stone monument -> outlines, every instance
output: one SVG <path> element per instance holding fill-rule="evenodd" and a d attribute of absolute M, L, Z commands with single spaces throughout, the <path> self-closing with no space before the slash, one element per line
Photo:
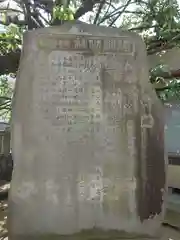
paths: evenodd
<path fill-rule="evenodd" d="M 64 25 L 30 31 L 25 34 L 23 47 L 14 98 L 12 124 L 12 151 L 14 162 L 14 168 L 9 199 L 9 234 L 10 240 L 59 239 L 100 239 L 147 238 L 157 236 L 164 213 L 165 172 L 164 149 L 164 131 L 162 106 L 149 82 L 145 46 L 139 36 L 132 33 L 124 32 L 115 29 L 79 23 L 71 22 Z"/>

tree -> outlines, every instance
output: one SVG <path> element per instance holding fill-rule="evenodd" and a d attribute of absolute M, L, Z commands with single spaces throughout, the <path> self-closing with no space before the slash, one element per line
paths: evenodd
<path fill-rule="evenodd" d="M 11 103 L 13 94 L 13 87 L 9 82 L 7 76 L 1 76 L 0 81 L 0 116 L 2 120 L 5 120 L 10 118 L 11 107 Z"/>
<path fill-rule="evenodd" d="M 86 16 L 86 21 L 93 24 L 121 28 L 136 32 L 142 36 L 147 46 L 147 52 L 149 55 L 159 53 L 164 50 L 172 48 L 179 45 L 180 41 L 180 12 L 178 4 L 176 0 L 76 0 L 16 0 L 12 1 L 4 0 L 0 0 L 0 22 L 6 31 L 0 34 L 0 75 L 3 75 L 1 82 L 10 74 L 14 74 L 15 77 L 19 62 L 22 42 L 22 35 L 24 31 L 48 26 L 62 24 L 64 20 L 82 19 Z M 170 97 L 178 96 L 180 85 L 178 81 L 180 77 L 180 70 L 170 71 L 160 65 L 155 68 L 150 70 L 150 80 L 154 85 L 157 90 L 158 95 L 163 99 Z M 0 103 L 2 109 L 10 108 L 9 101 L 2 98 L 7 96 L 1 96 L 2 101 Z"/>

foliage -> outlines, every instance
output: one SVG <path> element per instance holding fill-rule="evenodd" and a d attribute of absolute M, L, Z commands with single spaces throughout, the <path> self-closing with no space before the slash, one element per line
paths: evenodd
<path fill-rule="evenodd" d="M 7 76 L 1 76 L 0 79 L 0 120 L 9 120 L 10 118 L 11 108 L 13 92 L 13 87 L 12 83 L 11 85 Z"/>
<path fill-rule="evenodd" d="M 63 6 L 55 6 L 53 10 L 53 20 L 74 20 L 74 14 L 72 10 L 68 8 L 66 8 Z"/>
<path fill-rule="evenodd" d="M 172 79 L 168 85 L 168 87 L 163 87 L 163 91 L 162 89 L 160 90 L 157 89 L 157 94 L 162 101 L 169 101 L 180 100 L 180 84 L 179 80 L 175 79 Z"/>
<path fill-rule="evenodd" d="M 0 54 L 5 54 L 9 52 L 14 51 L 18 48 L 21 48 L 22 40 L 22 33 L 23 33 L 22 29 L 18 27 L 18 26 L 14 24 L 10 24 L 7 28 L 6 26 L 6 31 L 0 34 Z"/>
<path fill-rule="evenodd" d="M 136 32 L 142 36 L 147 46 L 147 52 L 149 55 L 161 52 L 163 50 L 169 49 L 180 45 L 180 11 L 177 0 L 13 0 L 0 0 L 0 23 L 6 31 L 0 33 L 0 75 L 4 75 L 0 77 L 0 87 L 1 89 L 10 87 L 10 92 L 1 92 L 0 111 L 4 113 L 10 108 L 10 100 L 12 96 L 12 89 L 8 84 L 8 74 L 12 73 L 16 74 L 19 60 L 22 42 L 22 35 L 24 31 L 56 24 L 61 24 L 65 20 L 83 20 L 90 23 L 98 25 L 103 25 L 121 28 Z M 150 74 L 150 80 L 157 90 L 158 95 L 162 100 L 169 98 L 179 97 L 179 83 L 178 78 L 174 78 L 167 68 L 159 65 L 155 69 L 151 69 Z"/>

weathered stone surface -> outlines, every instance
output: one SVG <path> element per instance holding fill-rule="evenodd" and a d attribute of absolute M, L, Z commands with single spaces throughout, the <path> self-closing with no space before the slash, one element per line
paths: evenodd
<path fill-rule="evenodd" d="M 125 231 L 127 235 L 138 238 L 142 235 L 155 235 L 160 225 L 163 215 L 163 200 L 165 185 L 164 139 L 164 127 L 162 123 L 163 115 L 162 108 L 149 82 L 146 60 L 145 47 L 141 39 L 136 35 L 114 29 L 83 24 L 67 23 L 62 26 L 36 30 L 25 34 L 23 50 L 17 80 L 13 111 L 12 132 L 12 150 L 14 162 L 14 169 L 9 201 L 9 222 L 10 240 L 32 238 L 41 240 L 40 236 L 62 236 L 63 240 L 67 236 L 77 239 L 88 239 L 92 235 L 97 239 L 104 236 L 118 239 Z"/>

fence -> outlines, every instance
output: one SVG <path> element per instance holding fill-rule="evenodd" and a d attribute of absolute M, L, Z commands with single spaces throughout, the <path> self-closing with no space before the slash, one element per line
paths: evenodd
<path fill-rule="evenodd" d="M 10 141 L 10 133 L 9 129 L 5 129 L 1 131 L 0 132 L 0 180 L 10 181 L 11 179 L 13 167 L 13 163 L 11 154 Z"/>
<path fill-rule="evenodd" d="M 4 130 L 6 131 L 1 131 L 0 134 L 0 155 L 3 155 L 7 156 L 10 152 L 10 131 L 8 130 Z"/>

